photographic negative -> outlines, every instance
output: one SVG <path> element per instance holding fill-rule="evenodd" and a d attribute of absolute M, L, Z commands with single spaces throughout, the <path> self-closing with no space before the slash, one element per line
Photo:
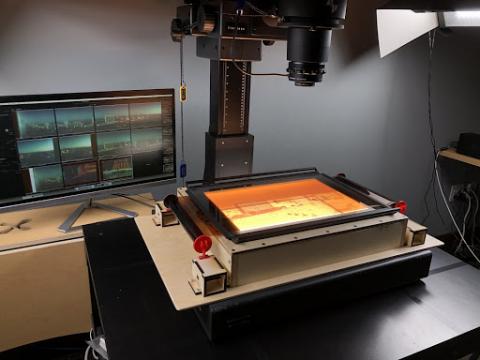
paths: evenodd
<path fill-rule="evenodd" d="M 47 139 L 28 140 L 18 141 L 18 150 L 20 162 L 23 168 L 29 167 L 46 165 L 60 162 L 57 140 L 53 138 L 45 138 Z"/>
<path fill-rule="evenodd" d="M 212 191 L 204 193 L 208 200 L 227 218 L 238 233 L 257 231 L 277 227 L 296 224 L 308 221 L 337 217 L 342 215 L 356 213 L 370 210 L 370 207 L 325 184 L 317 178 L 299 180 Z"/>

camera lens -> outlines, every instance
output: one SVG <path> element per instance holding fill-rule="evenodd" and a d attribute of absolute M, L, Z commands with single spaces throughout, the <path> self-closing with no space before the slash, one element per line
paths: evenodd
<path fill-rule="evenodd" d="M 325 65 L 317 63 L 290 62 L 288 69 L 289 76 L 289 80 L 295 82 L 295 86 L 308 87 L 313 87 L 317 83 L 321 82 L 325 73 Z"/>
<path fill-rule="evenodd" d="M 324 29 L 300 27 L 290 27 L 288 31 L 288 54 L 289 66 L 288 71 L 290 80 L 295 82 L 296 86 L 313 86 L 317 83 L 321 82 L 325 73 L 325 65 L 327 61 L 331 44 L 332 29 Z"/>

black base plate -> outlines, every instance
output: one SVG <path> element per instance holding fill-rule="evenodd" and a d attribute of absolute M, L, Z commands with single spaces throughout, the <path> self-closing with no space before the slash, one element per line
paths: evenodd
<path fill-rule="evenodd" d="M 287 318 L 291 320 L 312 310 L 355 299 L 412 283 L 428 276 L 432 255 L 431 251 L 423 251 L 401 256 L 320 276 L 230 299 L 197 308 L 195 312 L 210 340 L 217 340 L 246 331 L 250 328 L 278 322 L 280 326 Z"/>

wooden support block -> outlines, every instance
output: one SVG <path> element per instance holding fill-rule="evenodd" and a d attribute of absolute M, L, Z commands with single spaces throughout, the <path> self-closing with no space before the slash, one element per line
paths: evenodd
<path fill-rule="evenodd" d="M 164 205 L 163 201 L 155 203 L 155 213 L 153 217 L 154 223 L 158 226 L 165 227 L 170 226 L 179 225 L 179 221 L 175 214 L 172 210 L 168 208 Z"/>
<path fill-rule="evenodd" d="M 201 259 L 196 259 L 192 261 L 192 272 L 193 278 L 190 283 L 195 294 L 201 294 L 205 297 L 220 293 L 225 292 L 227 288 L 227 272 L 220 264 L 215 257 L 211 256 L 210 257 Z"/>
<path fill-rule="evenodd" d="M 410 247 L 422 245 L 425 243 L 427 235 L 428 230 L 426 227 L 419 224 L 411 220 L 409 220 L 407 225 L 406 238 L 406 245 Z"/>

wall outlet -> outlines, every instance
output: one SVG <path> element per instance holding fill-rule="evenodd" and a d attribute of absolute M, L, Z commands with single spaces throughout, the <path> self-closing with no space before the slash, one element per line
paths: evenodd
<path fill-rule="evenodd" d="M 456 200 L 457 195 L 462 192 L 465 188 L 465 186 L 466 185 L 462 184 L 451 185 L 451 189 L 449 197 L 449 202 L 452 202 Z"/>

